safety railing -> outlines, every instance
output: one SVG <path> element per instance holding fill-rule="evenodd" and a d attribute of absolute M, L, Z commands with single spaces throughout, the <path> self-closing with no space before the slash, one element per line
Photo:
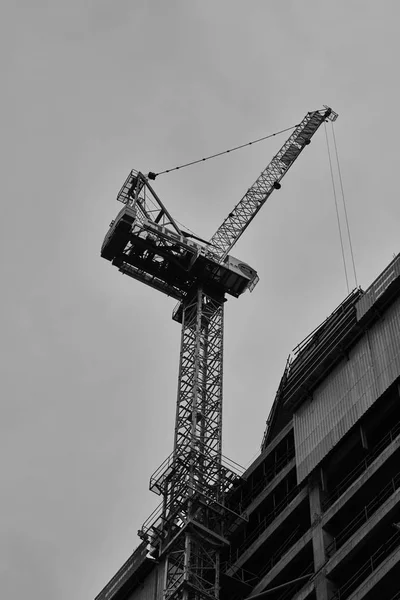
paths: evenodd
<path fill-rule="evenodd" d="M 331 600 L 344 600 L 370 575 L 377 570 L 386 558 L 400 548 L 400 532 L 397 532 L 383 543 L 353 575 L 336 591 Z"/>
<path fill-rule="evenodd" d="M 378 492 L 373 500 L 363 507 L 359 512 L 338 535 L 333 538 L 332 542 L 328 545 L 326 549 L 328 556 L 332 556 L 353 534 L 362 525 L 369 520 L 372 516 L 396 490 L 400 488 L 400 472 L 398 472 L 383 489 Z"/>
<path fill-rule="evenodd" d="M 304 581 L 297 582 L 286 589 L 282 593 L 276 600 L 292 600 L 295 594 L 308 585 L 309 585 L 310 580 L 313 576 L 312 574 L 309 580 L 304 583 Z M 300 573 L 294 578 L 300 578 L 310 573 L 314 573 L 314 563 L 312 560 L 304 569 L 301 573 Z"/>
<path fill-rule="evenodd" d="M 244 472 L 244 468 L 234 461 L 223 455 L 214 457 L 208 456 L 198 451 L 194 456 L 196 460 L 205 460 L 209 466 L 208 473 L 213 473 L 212 484 L 223 483 L 227 484 L 225 492 L 229 491 L 233 481 L 240 479 Z M 187 464 L 188 460 L 194 457 L 189 452 L 185 457 L 178 456 L 173 451 L 163 462 L 152 475 L 150 479 L 150 490 L 158 494 L 164 493 L 165 483 L 178 472 L 187 470 Z"/>
<path fill-rule="evenodd" d="M 387 432 L 379 442 L 356 466 L 332 491 L 323 501 L 322 506 L 324 511 L 335 502 L 344 492 L 375 460 L 382 452 L 387 447 L 392 443 L 395 438 L 397 438 L 400 433 L 400 422 L 399 422 L 388 432 Z"/>
<path fill-rule="evenodd" d="M 266 575 L 284 556 L 296 542 L 301 536 L 300 529 L 300 524 L 294 530 L 288 538 L 284 541 L 275 553 L 267 560 L 265 565 L 258 575 L 260 579 Z"/>
<path fill-rule="evenodd" d="M 260 481 L 242 498 L 241 503 L 242 509 L 245 510 L 250 504 L 268 485 L 285 467 L 295 456 L 295 451 L 294 447 L 287 452 L 277 461 L 268 469 L 266 473 Z"/>
<path fill-rule="evenodd" d="M 259 581 L 259 576 L 251 571 L 242 567 L 238 568 L 229 576 L 233 579 L 254 587 Z M 231 565 L 228 561 L 221 562 L 221 572 L 225 574 L 230 569 Z"/>
<path fill-rule="evenodd" d="M 242 555 L 245 550 L 249 548 L 252 544 L 261 534 L 290 503 L 298 494 L 301 488 L 297 486 L 292 489 L 272 511 L 265 517 L 262 520 L 254 530 L 247 536 L 240 546 L 231 549 L 230 562 L 233 563 Z"/>

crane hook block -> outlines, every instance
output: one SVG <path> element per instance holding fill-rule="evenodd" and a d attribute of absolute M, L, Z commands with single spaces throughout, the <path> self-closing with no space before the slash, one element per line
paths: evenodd
<path fill-rule="evenodd" d="M 281 184 L 277 181 L 275 181 L 273 185 L 274 189 L 278 190 L 281 189 Z"/>

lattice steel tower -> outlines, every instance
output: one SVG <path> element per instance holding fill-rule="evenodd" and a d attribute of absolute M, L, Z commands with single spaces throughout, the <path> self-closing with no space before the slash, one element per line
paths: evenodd
<path fill-rule="evenodd" d="M 152 555 L 165 562 L 164 598 L 188 600 L 217 599 L 219 594 L 220 554 L 227 542 L 226 536 L 233 521 L 243 517 L 239 507 L 227 506 L 226 498 L 239 480 L 232 464 L 222 459 L 223 310 L 226 294 L 238 297 L 247 289 L 252 290 L 258 281 L 256 270 L 228 254 L 236 242 L 273 191 L 281 187 L 280 181 L 325 119 L 335 120 L 338 116 L 329 107 L 307 114 L 266 168 L 225 220 L 208 243 L 181 230 L 150 185 L 151 174 L 147 176 L 132 170 L 118 195 L 118 200 L 125 205 L 111 224 L 100 253 L 122 272 L 178 300 L 172 318 L 182 325 L 174 447 L 173 451 L 151 478 L 150 489 L 162 497 L 161 504 L 141 528 L 140 536 L 147 541 Z"/>

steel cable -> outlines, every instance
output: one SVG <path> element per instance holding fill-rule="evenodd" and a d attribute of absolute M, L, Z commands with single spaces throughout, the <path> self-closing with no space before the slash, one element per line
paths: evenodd
<path fill-rule="evenodd" d="M 343 239 L 341 230 L 339 212 L 335 185 L 334 178 L 332 163 L 327 131 L 326 124 L 324 123 L 325 132 L 328 154 L 331 175 L 333 192 L 336 211 L 337 220 L 339 232 L 343 263 L 346 281 L 348 295 L 350 293 L 349 286 L 347 271 L 344 250 Z"/>
<path fill-rule="evenodd" d="M 334 128 L 333 123 L 331 123 L 335 151 L 338 171 L 339 179 L 341 188 L 342 198 L 346 223 L 347 231 L 349 240 L 349 244 L 354 274 L 356 287 L 358 287 L 357 277 L 354 256 L 353 251 L 350 231 L 347 212 L 346 203 L 344 194 L 343 183 L 342 179 L 339 159 Z"/>
<path fill-rule="evenodd" d="M 284 133 L 297 127 L 299 125 L 295 125 L 287 128 L 252 141 L 249 142 L 224 151 L 213 154 L 206 157 L 189 162 L 173 168 L 167 169 L 157 173 L 150 171 L 148 175 L 149 179 L 154 179 L 158 176 L 164 174 L 190 166 L 198 163 L 203 162 L 222 155 L 236 151 L 247 146 L 253 145 L 260 142 L 278 135 Z"/>

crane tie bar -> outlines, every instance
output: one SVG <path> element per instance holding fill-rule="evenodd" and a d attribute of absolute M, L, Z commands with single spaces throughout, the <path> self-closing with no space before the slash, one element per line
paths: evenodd
<path fill-rule="evenodd" d="M 157 173 L 149 172 L 147 176 L 150 180 L 154 180 L 159 175 L 165 174 L 177 170 L 193 165 L 198 163 L 203 162 L 222 155 L 233 152 L 240 149 L 257 143 L 273 137 L 286 132 L 290 130 L 294 129 L 299 125 L 295 125 L 287 128 L 252 141 L 235 147 L 200 159 L 169 169 Z"/>

